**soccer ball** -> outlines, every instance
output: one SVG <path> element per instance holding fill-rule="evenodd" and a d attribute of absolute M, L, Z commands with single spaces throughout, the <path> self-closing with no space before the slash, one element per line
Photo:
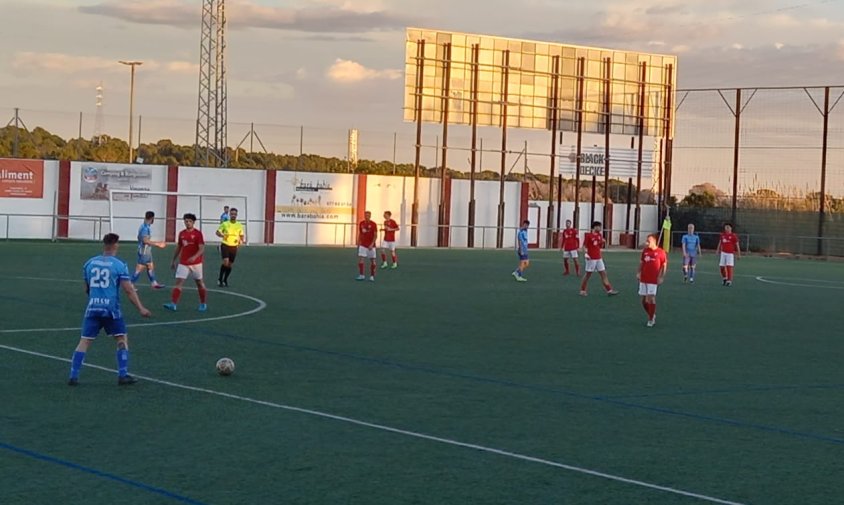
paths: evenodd
<path fill-rule="evenodd" d="M 228 376 L 232 374 L 235 369 L 235 365 L 234 361 L 226 357 L 224 357 L 219 359 L 216 363 L 216 369 L 219 374 L 223 376 Z"/>

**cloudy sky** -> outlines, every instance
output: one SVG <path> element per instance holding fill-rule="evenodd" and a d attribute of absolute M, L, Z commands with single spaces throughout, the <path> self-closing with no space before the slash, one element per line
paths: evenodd
<path fill-rule="evenodd" d="M 298 125 L 341 131 L 351 127 L 384 134 L 402 129 L 402 90 L 405 26 L 417 26 L 626 49 L 678 54 L 680 87 L 844 84 L 844 0 L 456 0 L 227 0 L 230 142 L 238 142 L 247 123 L 290 125 L 288 133 L 266 133 L 297 143 Z M 49 125 L 83 114 L 93 116 L 96 84 L 104 82 L 107 128 L 119 128 L 128 107 L 128 70 L 116 62 L 120 59 L 144 60 L 138 74 L 136 110 L 144 117 L 144 132 L 189 142 L 196 114 L 200 12 L 201 0 L 0 0 L 0 114 L 10 117 L 13 106 L 23 108 L 30 123 Z M 64 129 L 58 133 L 76 135 L 73 120 Z M 87 118 L 83 129 L 94 127 Z"/>

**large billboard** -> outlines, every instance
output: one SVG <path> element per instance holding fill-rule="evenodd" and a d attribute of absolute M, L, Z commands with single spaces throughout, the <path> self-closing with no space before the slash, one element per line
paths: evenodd
<path fill-rule="evenodd" d="M 0 198 L 34 198 L 39 199 L 43 197 L 44 181 L 44 161 L 38 160 L 0 159 Z"/>
<path fill-rule="evenodd" d="M 297 221 L 320 222 L 349 223 L 354 221 L 353 210 L 354 175 L 346 174 L 287 172 L 280 172 L 277 180 L 276 213 L 276 221 Z"/>
<path fill-rule="evenodd" d="M 631 178 L 636 179 L 638 174 L 638 152 L 634 149 L 611 148 L 609 155 L 609 173 L 612 179 L 624 179 Z M 580 175 L 586 177 L 596 176 L 603 179 L 605 175 L 606 163 L 606 150 L 602 147 L 596 146 L 594 147 L 582 147 L 580 163 Z M 574 177 L 577 164 L 576 146 L 570 146 L 567 154 L 563 154 L 559 159 L 559 174 Z M 642 168 L 641 175 L 643 180 L 650 181 L 653 175 L 657 152 L 650 150 L 642 150 Z"/>
<path fill-rule="evenodd" d="M 405 89 L 404 120 L 417 121 L 420 109 L 422 122 L 442 123 L 447 109 L 448 123 L 472 125 L 473 104 L 477 104 L 477 124 L 481 126 L 502 126 L 506 108 L 507 127 L 551 129 L 555 113 L 559 131 L 577 131 L 578 103 L 582 103 L 584 133 L 605 133 L 607 100 L 609 94 L 610 133 L 628 135 L 639 134 L 639 118 L 643 116 L 645 136 L 662 137 L 669 114 L 667 95 L 673 92 L 676 76 L 676 56 L 651 54 L 417 28 L 408 28 L 406 32 Z"/>
<path fill-rule="evenodd" d="M 108 200 L 109 190 L 129 190 L 152 191 L 152 167 L 139 165 L 122 165 L 88 164 L 83 163 L 81 169 L 80 199 L 85 200 Z M 114 196 L 114 201 L 125 201 L 148 198 L 147 194 L 122 193 Z"/>

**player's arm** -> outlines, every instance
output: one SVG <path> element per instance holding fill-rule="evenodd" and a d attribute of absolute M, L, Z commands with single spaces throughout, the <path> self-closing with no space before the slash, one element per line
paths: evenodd
<path fill-rule="evenodd" d="M 660 268 L 658 275 L 657 282 L 658 284 L 662 284 L 665 275 L 667 270 L 667 259 L 662 265 Z"/>
<path fill-rule="evenodd" d="M 204 243 L 200 243 L 199 245 L 198 243 L 198 248 L 197 253 L 196 253 L 187 260 L 191 263 L 192 263 L 202 256 L 204 253 L 205 245 Z M 175 262 L 175 257 L 174 260 Z"/>
<path fill-rule="evenodd" d="M 156 247 L 163 248 L 167 245 L 163 242 L 153 241 L 149 235 L 144 235 L 143 240 L 144 245 L 154 246 Z"/>
<path fill-rule="evenodd" d="M 121 286 L 124 292 L 132 303 L 138 310 L 142 317 L 150 317 L 151 313 L 142 303 L 139 298 L 130 280 L 128 279 L 123 279 L 121 282 Z"/>
<path fill-rule="evenodd" d="M 176 267 L 180 252 L 182 248 L 182 245 L 181 240 L 177 240 L 177 244 L 174 253 L 171 263 L 171 267 L 174 268 Z"/>
<path fill-rule="evenodd" d="M 738 236 L 736 236 L 735 246 L 736 250 L 735 257 L 736 255 L 736 259 L 739 259 L 741 256 L 740 239 L 739 241 Z"/>
<path fill-rule="evenodd" d="M 696 246 L 698 255 L 701 256 L 702 256 L 702 251 L 700 238 L 699 240 L 698 238 Z"/>
<path fill-rule="evenodd" d="M 224 230 L 224 226 L 222 224 L 216 231 L 215 233 L 217 237 L 219 237 L 223 239 L 225 239 L 225 235 L 223 231 Z"/>
<path fill-rule="evenodd" d="M 719 236 L 718 244 L 715 252 L 717 256 L 721 251 L 721 240 Z"/>
<path fill-rule="evenodd" d="M 640 256 L 640 261 L 637 268 L 637 272 L 636 276 L 637 280 L 641 280 L 641 274 L 643 262 L 642 259 L 643 255 L 641 258 Z"/>

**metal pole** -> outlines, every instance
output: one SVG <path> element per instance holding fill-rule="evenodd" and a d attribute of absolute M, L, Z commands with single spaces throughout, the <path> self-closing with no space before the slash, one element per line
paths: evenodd
<path fill-rule="evenodd" d="M 129 108 L 129 133 L 128 137 L 129 157 L 129 163 L 133 163 L 133 127 L 134 105 L 134 91 L 135 71 L 135 67 L 144 64 L 140 61 L 121 61 L 119 63 L 130 67 L 130 85 Z"/>
<path fill-rule="evenodd" d="M 737 209 L 738 175 L 739 169 L 740 135 L 740 128 L 742 108 L 742 103 L 741 98 L 742 92 L 741 88 L 736 88 L 736 95 L 735 121 L 734 138 L 733 169 L 732 202 L 731 221 L 734 227 L 736 225 Z"/>
<path fill-rule="evenodd" d="M 509 85 L 509 72 L 510 50 L 503 50 L 502 77 L 502 85 L 501 118 L 502 134 L 499 187 L 499 201 L 497 221 L 497 233 L 496 248 L 503 248 L 503 241 L 505 217 L 505 204 L 504 197 L 507 143 L 507 136 Z"/>
<path fill-rule="evenodd" d="M 666 140 L 665 151 L 665 194 L 666 192 L 665 206 L 667 207 L 670 201 L 672 188 L 673 170 L 673 80 L 673 65 L 669 64 L 667 67 L 667 86 L 665 112 L 667 118 L 665 122 L 665 136 Z"/>
<path fill-rule="evenodd" d="M 142 135 L 142 115 L 139 114 L 138 127 L 137 145 L 138 149 L 140 148 Z"/>
<path fill-rule="evenodd" d="M 575 207 L 573 215 L 573 224 L 575 229 L 579 229 L 580 213 L 579 203 L 580 201 L 580 175 L 582 155 L 583 119 L 585 72 L 585 57 L 578 58 L 578 88 L 576 100 L 577 133 L 576 144 L 576 163 L 575 178 L 574 199 Z"/>
<path fill-rule="evenodd" d="M 251 123 L 250 124 L 250 153 L 254 153 L 254 122 L 253 122 Z"/>
<path fill-rule="evenodd" d="M 397 154 L 397 134 L 398 133 L 394 132 L 393 139 L 393 156 L 392 160 L 393 168 L 393 175 L 397 174 L 396 173 L 397 168 L 396 164 Z"/>
<path fill-rule="evenodd" d="M 19 108 L 16 107 L 14 110 L 15 133 L 13 147 L 13 157 L 19 157 L 19 137 L 20 125 Z"/>
<path fill-rule="evenodd" d="M 556 224 L 555 228 L 558 234 L 561 227 L 561 210 L 562 204 L 563 182 L 563 178 L 562 174 L 558 175 L 557 196 L 556 220 Z"/>
<path fill-rule="evenodd" d="M 817 255 L 822 257 L 823 253 L 823 246 L 825 211 L 826 181 L 827 158 L 828 150 L 828 124 L 830 105 L 830 89 L 827 85 L 824 90 L 823 127 L 822 146 L 821 171 L 819 213 L 818 232 Z"/>
<path fill-rule="evenodd" d="M 551 109 L 550 113 L 551 125 L 551 144 L 549 186 L 549 200 L 547 222 L 546 247 L 550 248 L 554 246 L 553 242 L 554 230 L 554 186 L 555 172 L 557 161 L 557 142 L 559 99 L 559 88 L 560 56 L 554 56 L 552 64 L 551 93 Z M 559 208 L 557 214 L 557 224 L 556 228 L 559 229 Z"/>
<path fill-rule="evenodd" d="M 446 193 L 445 189 L 447 174 L 448 132 L 449 119 L 450 99 L 451 63 L 451 55 L 452 47 L 450 43 L 443 44 L 443 79 L 441 103 L 442 103 L 442 133 L 443 137 L 442 150 L 442 162 L 440 176 L 440 192 L 438 215 L 438 246 L 441 247 L 448 245 L 448 230 L 446 226 Z"/>
<path fill-rule="evenodd" d="M 78 127 L 78 134 L 77 139 L 81 140 L 82 136 L 82 130 L 83 114 L 80 110 L 79 116 Z"/>
<path fill-rule="evenodd" d="M 605 145 L 604 168 L 604 175 L 603 221 L 603 228 L 605 237 L 607 243 L 611 243 L 612 233 L 611 234 L 612 224 L 610 220 L 609 177 L 610 173 L 610 143 L 611 127 L 612 73 L 612 63 L 611 58 L 605 58 L 604 61 L 605 84 L 604 95 Z"/>
<path fill-rule="evenodd" d="M 471 142 L 470 175 L 470 184 L 469 207 L 467 239 L 467 247 L 474 248 L 475 209 L 476 205 L 475 200 L 475 179 L 477 155 L 478 100 L 479 70 L 479 44 L 472 44 L 472 61 L 471 65 L 472 71 L 471 118 L 472 137 Z M 482 139 L 481 141 L 481 151 L 482 149 Z"/>
<path fill-rule="evenodd" d="M 639 244 L 639 235 L 641 227 L 641 212 L 640 201 L 642 180 L 644 139 L 646 106 L 645 108 L 646 94 L 647 65 L 644 61 L 641 65 L 639 88 L 638 121 L 638 139 L 637 162 L 636 188 L 635 203 L 634 230 L 634 244 Z M 628 233 L 629 231 L 629 187 L 628 192 Z"/>
<path fill-rule="evenodd" d="M 415 165 L 414 172 L 414 187 L 412 208 L 411 215 L 411 246 L 416 247 L 418 243 L 419 203 L 419 185 L 422 139 L 422 129 L 423 113 L 422 109 L 423 101 L 423 78 L 425 54 L 425 39 L 417 40 L 416 73 L 415 105 L 416 125 Z"/>
<path fill-rule="evenodd" d="M 626 205 L 626 213 L 625 232 L 630 233 L 631 208 L 632 194 L 633 178 L 628 178 Z"/>

